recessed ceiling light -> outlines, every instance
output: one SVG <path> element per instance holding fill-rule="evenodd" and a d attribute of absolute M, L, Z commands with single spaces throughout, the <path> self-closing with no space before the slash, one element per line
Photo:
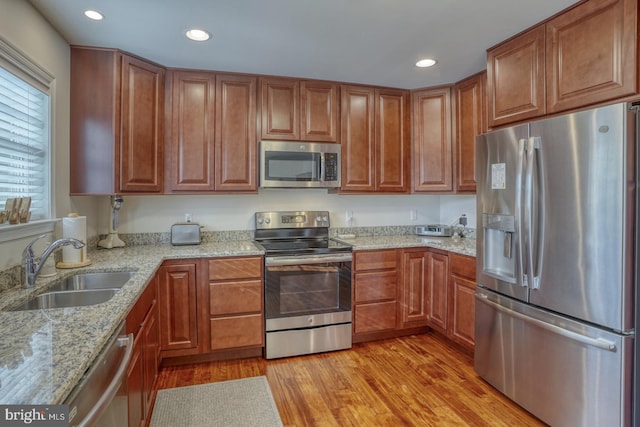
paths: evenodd
<path fill-rule="evenodd" d="M 100 12 L 93 10 L 86 10 L 84 13 L 87 17 L 93 20 L 100 20 L 104 19 L 104 17 Z"/>
<path fill-rule="evenodd" d="M 190 39 L 196 41 L 204 41 L 208 40 L 211 36 L 207 31 L 199 29 L 191 29 L 186 32 L 186 36 Z"/>
<path fill-rule="evenodd" d="M 422 68 L 425 67 L 430 67 L 436 64 L 438 62 L 435 60 L 430 58 L 426 58 L 426 59 L 419 60 L 415 65 Z"/>

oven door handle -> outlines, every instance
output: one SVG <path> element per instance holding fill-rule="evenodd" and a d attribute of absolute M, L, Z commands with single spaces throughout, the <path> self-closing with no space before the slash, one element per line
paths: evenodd
<path fill-rule="evenodd" d="M 271 257 L 265 257 L 265 266 L 278 266 L 301 265 L 327 263 L 352 262 L 352 253 L 347 254 L 333 255 L 315 255 L 293 256 Z"/>

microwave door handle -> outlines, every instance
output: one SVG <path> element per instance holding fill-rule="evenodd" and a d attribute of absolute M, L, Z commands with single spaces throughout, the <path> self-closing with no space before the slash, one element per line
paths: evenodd
<path fill-rule="evenodd" d="M 320 153 L 320 160 L 318 170 L 319 168 L 319 180 L 320 182 L 324 182 L 325 172 L 325 157 L 324 153 Z"/>

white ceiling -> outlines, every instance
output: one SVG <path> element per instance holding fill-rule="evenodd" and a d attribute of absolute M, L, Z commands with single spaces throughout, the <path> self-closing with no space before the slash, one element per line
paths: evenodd
<path fill-rule="evenodd" d="M 455 82 L 485 68 L 486 49 L 573 4 L 577 0 L 29 0 L 71 44 L 118 48 L 170 67 L 202 69 L 321 79 L 411 89 Z M 184 38 L 184 32 L 193 26 L 208 30 L 213 36 L 210 41 L 197 43 Z M 439 63 L 430 69 L 419 69 L 413 64 L 422 57 L 434 57 Z M 105 14 L 104 21 L 92 21 L 84 17 L 83 11 L 89 7 Z"/>

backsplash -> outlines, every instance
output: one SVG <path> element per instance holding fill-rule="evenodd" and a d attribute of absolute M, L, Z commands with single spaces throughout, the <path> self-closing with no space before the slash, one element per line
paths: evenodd
<path fill-rule="evenodd" d="M 353 234 L 359 237 L 394 235 L 414 235 L 415 226 L 373 226 L 371 227 L 349 227 L 331 228 L 329 231 L 332 238 L 341 235 Z M 170 232 L 161 233 L 127 233 L 119 234 L 120 239 L 124 241 L 127 246 L 158 245 L 170 245 Z M 225 241 L 232 241 L 253 240 L 255 230 L 233 230 L 229 231 L 204 231 L 201 235 L 202 243 Z M 22 282 L 23 268 L 20 264 L 0 271 L 0 293 Z M 106 234 L 88 239 L 88 247 L 92 250 L 96 250 L 98 241 L 106 237 Z M 475 239 L 476 229 L 466 228 L 464 234 L 466 238 Z M 57 262 L 61 260 L 61 251 L 57 251 L 54 255 Z"/>

